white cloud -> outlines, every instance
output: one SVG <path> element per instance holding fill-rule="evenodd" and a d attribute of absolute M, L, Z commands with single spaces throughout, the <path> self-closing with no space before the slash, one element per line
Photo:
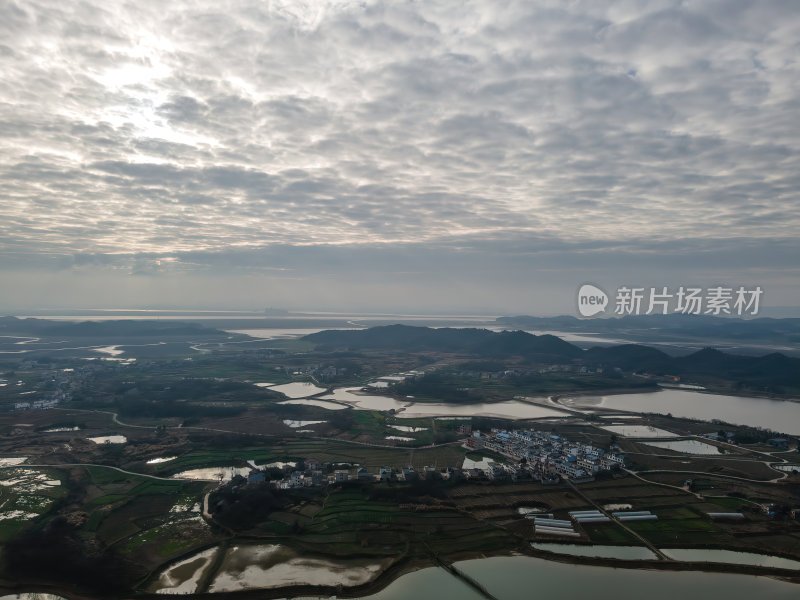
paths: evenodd
<path fill-rule="evenodd" d="M 193 253 L 268 252 L 273 246 L 302 257 L 306 246 L 363 248 L 359 266 L 367 270 L 375 247 L 392 245 L 401 257 L 410 243 L 438 249 L 430 259 L 431 268 L 445 270 L 466 239 L 488 257 L 507 256 L 502 242 L 564 244 L 570 260 L 536 249 L 543 270 L 578 261 L 592 244 L 623 247 L 619 269 L 651 256 L 646 241 L 662 244 L 664 254 L 678 256 L 678 248 L 727 248 L 729 239 L 744 238 L 765 267 L 776 261 L 798 231 L 798 69 L 796 40 L 800 38 L 800 15 L 791 1 L 475 2 L 208 2 L 141 2 L 127 4 L 40 2 L 4 3 L 0 17 L 0 178 L 0 248 L 6 268 L 35 268 L 35 264 L 76 268 L 72 256 L 136 257 L 139 265 L 122 269 L 157 277 Z M 238 266 L 255 274 L 256 266 L 245 260 Z M 688 260 L 685 274 L 701 276 Z"/>

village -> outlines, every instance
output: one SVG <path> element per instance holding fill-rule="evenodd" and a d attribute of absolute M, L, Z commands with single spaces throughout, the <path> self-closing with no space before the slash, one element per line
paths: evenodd
<path fill-rule="evenodd" d="M 508 431 L 493 428 L 489 434 L 483 434 L 479 431 L 474 431 L 465 444 L 472 449 L 488 449 L 509 457 L 524 464 L 535 473 L 534 479 L 544 480 L 556 474 L 564 476 L 574 481 L 589 480 L 599 473 L 605 471 L 616 471 L 625 466 L 625 455 L 620 453 L 618 446 L 612 444 L 611 452 L 590 445 L 573 442 L 561 436 L 531 429 Z"/>
<path fill-rule="evenodd" d="M 421 479 L 511 481 L 536 481 L 546 484 L 557 484 L 562 476 L 574 482 L 593 481 L 596 474 L 619 472 L 625 465 L 625 455 L 619 452 L 619 447 L 613 444 L 610 452 L 590 445 L 573 442 L 561 436 L 534 430 L 509 431 L 494 429 L 487 433 L 465 429 L 461 431 L 470 435 L 463 442 L 464 447 L 473 450 L 486 450 L 501 454 L 514 462 L 505 463 L 485 458 L 480 461 L 466 460 L 461 467 L 440 468 L 428 465 L 417 471 L 411 466 L 395 469 L 385 465 L 373 473 L 364 467 L 347 463 L 323 463 L 312 457 L 298 463 L 281 463 L 279 467 L 284 476 L 269 481 L 275 488 L 286 489 L 340 484 L 354 481 L 365 482 L 412 481 Z M 248 483 L 259 483 L 267 480 L 267 471 L 252 464 L 253 469 L 247 478 Z"/>

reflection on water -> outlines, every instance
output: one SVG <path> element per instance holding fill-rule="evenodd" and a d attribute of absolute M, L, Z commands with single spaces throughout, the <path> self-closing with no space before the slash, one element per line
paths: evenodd
<path fill-rule="evenodd" d="M 758 598 L 781 600 L 797 597 L 798 585 L 766 578 L 734 574 L 691 572 L 669 572 L 629 569 L 619 569 L 583 565 L 556 563 L 529 557 L 499 557 L 456 562 L 457 567 L 487 587 L 490 592 L 502 600 L 530 600 L 534 589 L 538 598 L 612 600 L 645 598 L 649 600 L 673 600 L 677 597 L 696 599 L 721 598 L 728 600 L 752 600 Z M 436 597 L 429 595 L 415 600 Z"/>
<path fill-rule="evenodd" d="M 288 384 L 277 385 L 269 387 L 270 390 L 282 393 L 289 398 L 304 398 L 327 391 L 326 389 L 317 386 L 309 382 L 293 382 Z"/>
<path fill-rule="evenodd" d="M 406 574 L 393 581 L 389 586 L 373 595 L 362 597 L 360 600 L 487 600 L 483 595 L 460 579 L 455 577 L 443 568 L 437 567 L 430 567 Z"/>
<path fill-rule="evenodd" d="M 392 424 L 387 426 L 391 427 L 390 428 L 405 432 L 415 433 L 417 432 L 426 431 L 430 428 L 425 427 L 409 426 L 396 425 Z"/>
<path fill-rule="evenodd" d="M 110 355 L 111 356 L 117 356 L 121 354 L 125 354 L 123 350 L 119 350 L 117 345 L 112 345 L 114 346 L 98 347 L 93 349 L 93 351 Z"/>
<path fill-rule="evenodd" d="M 607 425 L 600 428 L 626 437 L 647 438 L 678 437 L 677 434 L 661 429 L 645 425 Z"/>
<path fill-rule="evenodd" d="M 706 455 L 717 455 L 724 453 L 721 448 L 713 445 L 695 440 L 680 440 L 676 441 L 648 442 L 645 445 L 672 450 L 689 454 Z"/>
<path fill-rule="evenodd" d="M 323 330 L 359 330 L 364 328 L 350 327 L 345 328 L 329 327 L 324 328 L 270 328 L 248 329 L 236 329 L 224 330 L 230 333 L 242 334 L 261 339 L 289 339 L 317 333 Z"/>
<path fill-rule="evenodd" d="M 798 570 L 800 566 L 800 561 L 764 554 L 715 549 L 661 549 L 665 555 L 676 560 L 699 562 L 709 562 L 758 566 Z"/>
<path fill-rule="evenodd" d="M 220 568 L 209 589 L 210 592 L 226 592 L 249 589 L 272 588 L 292 585 L 351 586 L 363 584 L 375 578 L 389 564 L 366 560 L 355 560 L 341 561 L 316 558 L 300 557 L 291 549 L 278 545 L 244 545 L 232 547 L 227 553 Z"/>
<path fill-rule="evenodd" d="M 599 418 L 603 419 L 612 420 L 632 420 L 641 419 L 642 417 L 638 415 L 625 415 L 618 414 L 614 415 L 599 415 Z"/>
<path fill-rule="evenodd" d="M 276 404 L 293 404 L 309 406 L 313 406 L 330 410 L 338 410 L 347 409 L 348 407 L 344 405 L 317 399 L 296 399 L 294 400 L 288 400 L 279 402 Z"/>
<path fill-rule="evenodd" d="M 670 413 L 675 416 L 709 421 L 713 419 L 718 419 L 735 424 L 759 427 L 794 435 L 800 434 L 800 403 L 796 402 L 703 393 L 697 391 L 670 389 L 665 389 L 657 392 L 628 394 L 594 397 L 585 396 L 572 398 L 561 398 L 561 402 L 569 406 L 588 406 L 637 412 Z"/>
<path fill-rule="evenodd" d="M 518 401 L 507 401 L 494 403 L 457 404 L 435 403 L 416 403 L 397 415 L 401 418 L 410 418 L 434 416 L 495 416 L 500 418 L 521 419 L 548 417 L 558 417 L 567 416 L 567 414 L 559 410 Z"/>
<path fill-rule="evenodd" d="M 177 459 L 177 456 L 172 456 L 168 457 L 162 457 L 151 459 L 147 461 L 146 460 L 146 464 L 158 464 L 171 461 Z"/>
<path fill-rule="evenodd" d="M 149 591 L 164 594 L 189 594 L 195 592 L 202 577 L 211 565 L 217 552 L 217 548 L 211 548 L 171 565 L 160 574 L 158 578 L 150 587 Z"/>
<path fill-rule="evenodd" d="M 247 476 L 252 469 L 248 467 L 242 467 L 223 466 L 219 467 L 215 467 L 192 469 L 173 474 L 171 478 L 178 479 L 198 480 L 213 481 L 229 481 L 237 475 Z"/>
<path fill-rule="evenodd" d="M 327 400 L 335 400 L 351 404 L 354 408 L 364 410 L 375 410 L 380 411 L 397 410 L 408 405 L 407 401 L 403 402 L 391 397 L 376 395 L 363 395 L 352 392 L 360 391 L 360 387 L 351 387 L 349 388 L 340 388 L 334 389 L 333 393 L 320 396 L 320 399 Z"/>
<path fill-rule="evenodd" d="M 623 560 L 658 560 L 657 555 L 645 546 L 616 546 L 594 545 L 584 545 L 553 543 L 543 543 L 535 542 L 530 545 L 536 549 L 561 554 L 566 554 L 574 556 L 579 556 L 603 558 L 611 558 Z"/>
<path fill-rule="evenodd" d="M 632 600 L 642 598 L 649 600 L 674 600 L 678 597 L 688 600 L 705 600 L 711 598 L 724 598 L 728 600 L 749 600 L 765 598 L 772 600 L 794 600 L 798 593 L 799 585 L 766 577 L 724 573 L 708 573 L 697 571 L 664 571 L 617 568 L 560 563 L 532 557 L 519 556 L 488 558 L 456 562 L 455 566 L 485 586 L 490 593 L 501 600 L 530 600 L 534 598 L 553 600 L 570 600 L 584 598 L 594 600 Z M 385 589 L 373 595 L 362 597 L 362 600 L 440 600 L 447 597 L 462 600 L 486 600 L 478 592 L 441 568 L 428 568 L 400 577 Z"/>

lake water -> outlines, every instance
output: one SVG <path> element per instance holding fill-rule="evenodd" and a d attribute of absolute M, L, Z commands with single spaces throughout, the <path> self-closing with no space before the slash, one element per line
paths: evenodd
<path fill-rule="evenodd" d="M 210 548 L 171 565 L 160 574 L 158 578 L 150 587 L 149 591 L 158 593 L 181 594 L 189 594 L 194 593 L 202 577 L 210 566 L 218 550 L 217 548 Z"/>
<path fill-rule="evenodd" d="M 172 461 L 173 460 L 177 459 L 177 456 L 171 456 L 169 457 L 164 457 L 154 458 L 147 461 L 146 460 L 146 464 L 158 464 Z"/>
<path fill-rule="evenodd" d="M 397 425 L 389 425 L 390 428 L 401 431 L 414 433 L 417 432 L 426 431 L 430 428 L 424 427 L 407 426 Z"/>
<path fill-rule="evenodd" d="M 599 418 L 609 420 L 630 420 L 641 419 L 642 417 L 638 415 L 629 415 L 599 415 Z"/>
<path fill-rule="evenodd" d="M 193 469 L 180 472 L 170 476 L 175 479 L 203 480 L 206 481 L 229 481 L 236 475 L 241 475 L 247 477 L 251 470 L 249 467 L 242 467 L 223 466 L 219 467 L 214 467 Z"/>
<path fill-rule="evenodd" d="M 318 397 L 323 400 L 335 400 L 348 403 L 357 409 L 366 410 L 375 410 L 380 411 L 397 410 L 409 405 L 409 401 L 400 401 L 392 397 L 376 395 L 365 395 L 354 393 L 362 389 L 359 387 L 351 387 L 347 388 L 337 388 L 331 393 Z"/>
<path fill-rule="evenodd" d="M 289 548 L 277 545 L 242 545 L 232 547 L 227 553 L 209 588 L 209 592 L 231 592 L 239 590 L 279 587 L 298 584 L 351 586 L 365 583 L 375 578 L 386 565 L 380 562 L 365 560 L 336 561 L 328 559 L 301 557 Z"/>
<path fill-rule="evenodd" d="M 679 440 L 676 441 L 647 442 L 646 445 L 661 448 L 667 449 L 689 454 L 704 455 L 718 455 L 723 454 L 717 446 L 695 440 Z"/>
<path fill-rule="evenodd" d="M 656 392 L 612 395 L 606 396 L 562 398 L 561 402 L 567 406 L 584 407 L 599 407 L 615 410 L 624 410 L 637 412 L 670 413 L 675 416 L 709 421 L 714 419 L 718 419 L 735 424 L 760 427 L 794 435 L 800 435 L 800 402 L 785 401 L 704 393 L 688 390 L 666 389 Z"/>
<path fill-rule="evenodd" d="M 294 400 L 289 400 L 278 402 L 278 404 L 293 404 L 309 406 L 313 406 L 330 410 L 341 410 L 349 408 L 344 405 L 317 399 L 296 399 Z"/>
<path fill-rule="evenodd" d="M 623 560 L 658 560 L 657 555 L 645 546 L 618 546 L 596 545 L 584 545 L 553 543 L 541 543 L 535 542 L 530 545 L 537 549 L 555 553 L 576 556 L 607 558 L 611 558 Z"/>
<path fill-rule="evenodd" d="M 585 598 L 593 600 L 674 600 L 677 596 L 684 600 L 708 600 L 713 597 L 728 600 L 751 600 L 758 599 L 783 600 L 796 599 L 800 591 L 799 585 L 765 577 L 723 573 L 707 573 L 696 571 L 660 571 L 603 567 L 560 563 L 532 557 L 520 556 L 516 557 L 498 557 L 456 562 L 456 567 L 477 580 L 500 600 L 530 600 L 534 598 L 549 600 L 569 600 Z M 486 600 L 479 593 L 443 569 L 431 567 L 402 576 L 381 591 L 360 600 L 441 600 L 446 597 L 461 600 Z"/>
<path fill-rule="evenodd" d="M 547 417 L 562 417 L 568 415 L 562 411 L 550 408 L 518 401 L 508 401 L 495 403 L 458 404 L 436 403 L 416 403 L 396 415 L 401 418 L 413 418 L 437 416 L 492 416 L 500 418 L 517 419 L 529 419 Z"/>
<path fill-rule="evenodd" d="M 359 330 L 364 328 L 354 327 L 341 328 L 331 327 L 321 328 L 270 328 L 248 329 L 226 329 L 226 332 L 246 335 L 260 339 L 290 339 L 312 334 L 325 330 Z"/>
<path fill-rule="evenodd" d="M 119 346 L 113 345 L 114 346 L 98 347 L 93 349 L 94 352 L 98 352 L 112 356 L 116 356 L 124 354 L 124 350 L 119 350 Z"/>
<path fill-rule="evenodd" d="M 309 382 L 294 382 L 285 384 L 272 386 L 268 388 L 273 391 L 277 391 L 292 399 L 300 398 L 304 398 L 325 392 L 326 389 L 317 386 Z"/>
<path fill-rule="evenodd" d="M 275 468 L 282 469 L 285 467 L 294 467 L 298 464 L 295 462 L 276 461 L 261 465 L 257 465 L 254 460 L 248 460 L 247 462 L 253 469 L 257 469 L 259 470 L 269 468 Z"/>
<path fill-rule="evenodd" d="M 778 568 L 800 570 L 800 561 L 764 554 L 715 549 L 662 549 L 663 553 L 669 557 L 677 560 L 686 561 L 711 562 L 760 566 Z M 800 588 L 797 593 L 800 594 Z"/>
<path fill-rule="evenodd" d="M 627 437 L 646 438 L 677 437 L 677 434 L 661 429 L 645 425 L 629 425 L 607 425 L 600 427 L 603 429 L 619 435 Z"/>

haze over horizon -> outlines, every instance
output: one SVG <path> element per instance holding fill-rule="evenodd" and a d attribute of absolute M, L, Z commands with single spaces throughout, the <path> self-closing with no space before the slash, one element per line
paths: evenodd
<path fill-rule="evenodd" d="M 452 2 L 169 2 L 104 3 L 7 2 L 0 6 L 0 171 L 4 185 L 0 194 L 0 310 L 97 307 L 246 309 L 273 306 L 294 310 L 571 315 L 579 284 L 663 286 L 762 286 L 764 307 L 800 308 L 800 244 L 798 111 L 800 11 L 794 1 Z"/>

